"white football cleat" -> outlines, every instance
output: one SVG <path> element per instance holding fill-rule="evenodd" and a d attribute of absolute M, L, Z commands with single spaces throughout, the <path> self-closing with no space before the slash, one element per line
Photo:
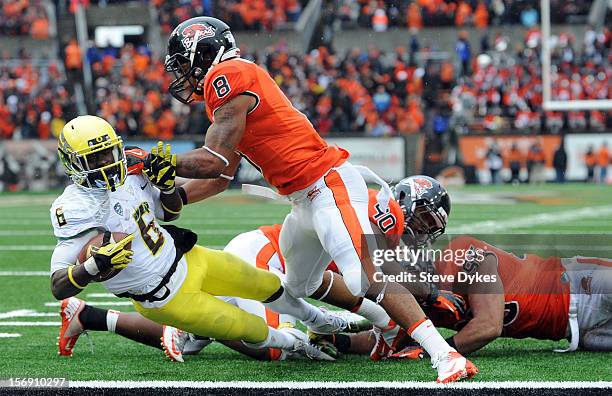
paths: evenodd
<path fill-rule="evenodd" d="M 189 333 L 187 333 L 179 329 L 169 326 L 163 325 L 163 333 L 161 339 L 161 344 L 164 352 L 172 361 L 179 362 L 184 362 L 183 356 L 183 349 L 189 337 Z"/>
<path fill-rule="evenodd" d="M 295 340 L 292 351 L 287 349 L 288 357 L 292 357 L 297 355 L 306 357 L 313 360 L 331 361 L 335 361 L 335 358 L 323 351 L 321 347 L 313 345 L 310 343 L 307 335 L 298 329 L 294 328 L 288 328 L 282 330 L 294 336 Z"/>
<path fill-rule="evenodd" d="M 213 340 L 209 338 L 196 336 L 193 334 L 189 333 L 188 338 L 184 345 L 182 353 L 185 355 L 196 355 L 202 350 L 213 342 Z"/>
<path fill-rule="evenodd" d="M 324 317 L 325 324 L 316 326 L 314 323 L 304 323 L 312 333 L 327 335 L 343 332 L 348 332 L 355 333 L 361 331 L 366 330 L 371 328 L 371 324 L 366 320 L 360 316 L 346 311 L 332 311 L 320 306 L 319 309 Z"/>
<path fill-rule="evenodd" d="M 479 372 L 475 365 L 460 354 L 454 350 L 438 354 L 432 358 L 432 367 L 437 369 L 438 373 L 438 377 L 436 382 L 445 384 L 450 382 L 459 381 L 463 379 L 471 379 Z"/>
<path fill-rule="evenodd" d="M 84 328 L 79 319 L 79 316 L 85 307 L 85 302 L 75 297 L 72 297 L 62 300 L 60 307 L 61 326 L 57 344 L 59 349 L 58 354 L 64 356 L 72 356 L 74 346 L 80 335 L 84 332 Z"/>

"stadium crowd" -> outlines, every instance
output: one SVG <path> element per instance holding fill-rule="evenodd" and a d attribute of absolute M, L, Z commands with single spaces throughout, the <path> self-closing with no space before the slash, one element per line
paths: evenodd
<path fill-rule="evenodd" d="M 21 139 L 32 138 L 47 139 L 57 137 L 67 120 L 76 116 L 75 101 L 67 83 L 65 75 L 61 71 L 60 65 L 55 62 L 42 61 L 35 63 L 30 60 L 12 61 L 5 60 L 0 62 L 0 139 Z"/>
<path fill-rule="evenodd" d="M 303 8 L 308 2 L 304 0 L 256 0 L 204 1 L 200 0 L 184 1 L 171 0 L 173 1 L 152 0 L 158 9 L 160 22 L 163 32 L 168 33 L 181 22 L 192 17 L 202 15 L 214 15 L 228 23 L 235 30 L 272 30 L 279 27 L 288 22 L 297 22 Z"/>
<path fill-rule="evenodd" d="M 528 27 L 535 26 L 539 21 L 539 2 L 518 0 L 396 0 L 389 1 L 375 0 L 335 0 L 337 20 L 341 22 L 345 28 L 351 26 L 370 27 L 378 31 L 384 31 L 390 26 L 398 26 L 419 29 L 425 26 L 474 26 L 480 28 L 512 24 L 521 24 Z M 580 20 L 584 21 L 592 2 L 591 0 L 550 0 L 551 20 L 555 23 L 570 23 Z"/>
<path fill-rule="evenodd" d="M 38 39 L 47 39 L 49 36 L 49 21 L 41 0 L 0 0 L 0 36 L 25 36 L 29 35 L 33 38 Z"/>

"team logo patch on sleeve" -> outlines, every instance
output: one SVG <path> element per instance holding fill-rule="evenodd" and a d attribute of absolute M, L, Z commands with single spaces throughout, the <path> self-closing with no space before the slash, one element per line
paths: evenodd
<path fill-rule="evenodd" d="M 206 38 L 215 36 L 215 30 L 213 27 L 202 24 L 192 24 L 184 29 L 182 33 L 183 37 L 181 41 L 186 48 L 190 48 L 197 43 L 202 40 Z M 200 32 L 199 35 L 195 33 Z"/>

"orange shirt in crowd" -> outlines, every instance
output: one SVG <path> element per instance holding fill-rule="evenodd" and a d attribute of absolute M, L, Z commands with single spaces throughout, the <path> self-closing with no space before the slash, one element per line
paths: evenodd
<path fill-rule="evenodd" d="M 65 63 L 67 68 L 73 70 L 81 68 L 82 64 L 81 56 L 81 52 L 80 48 L 75 40 L 71 40 L 69 44 L 65 47 Z"/>
<path fill-rule="evenodd" d="M 546 159 L 544 151 L 538 151 L 530 150 L 528 153 L 527 158 L 529 161 L 538 163 L 539 162 L 545 162 Z"/>
<path fill-rule="evenodd" d="M 506 162 L 506 166 L 510 166 L 510 163 L 517 162 L 521 163 L 521 167 L 524 161 L 524 156 L 522 152 L 518 149 L 514 150 L 515 149 L 511 149 L 511 151 L 510 149 L 505 157 Z"/>
<path fill-rule="evenodd" d="M 597 162 L 598 166 L 603 167 L 607 167 L 610 163 L 610 154 L 608 148 L 604 146 L 603 146 L 598 150 L 597 155 Z"/>
<path fill-rule="evenodd" d="M 472 12 L 470 5 L 465 2 L 462 1 L 458 4 L 456 12 L 455 21 L 456 26 L 462 26 L 469 22 L 468 21 L 468 20 Z"/>
<path fill-rule="evenodd" d="M 33 21 L 30 29 L 30 33 L 33 38 L 39 40 L 44 40 L 49 38 L 49 23 L 47 19 L 43 17 L 38 17 Z"/>
<path fill-rule="evenodd" d="M 407 9 L 407 14 L 406 18 L 408 27 L 412 29 L 423 29 L 423 22 L 421 12 L 419 5 L 415 3 L 411 3 Z"/>
<path fill-rule="evenodd" d="M 479 2 L 474 13 L 474 25 L 478 28 L 485 29 L 488 25 L 488 17 L 489 17 L 487 8 L 483 1 Z"/>
<path fill-rule="evenodd" d="M 594 152 L 589 153 L 587 152 L 584 157 L 584 160 L 587 167 L 594 167 L 597 161 L 597 158 Z"/>

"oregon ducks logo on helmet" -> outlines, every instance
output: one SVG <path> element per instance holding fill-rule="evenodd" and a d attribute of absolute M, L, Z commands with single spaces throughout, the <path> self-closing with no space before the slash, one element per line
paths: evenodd
<path fill-rule="evenodd" d="M 86 188 L 114 190 L 124 183 L 127 172 L 127 167 L 122 140 L 116 133 L 110 124 L 99 117 L 87 115 L 75 118 L 65 125 L 58 139 L 58 154 L 68 176 L 77 184 Z"/>

